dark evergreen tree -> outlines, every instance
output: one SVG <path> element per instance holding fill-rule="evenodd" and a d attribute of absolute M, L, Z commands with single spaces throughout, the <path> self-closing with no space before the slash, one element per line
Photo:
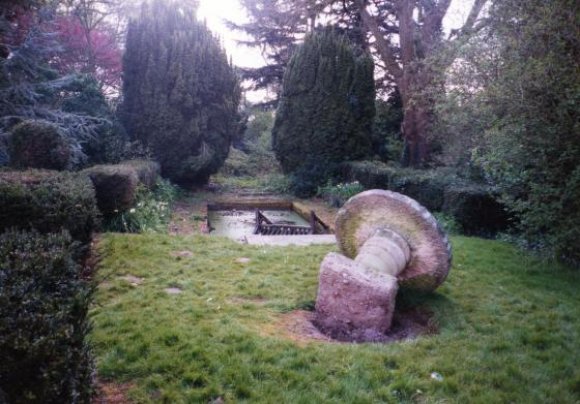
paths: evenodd
<path fill-rule="evenodd" d="M 124 99 L 121 109 L 122 119 L 129 136 L 140 141 L 151 149 L 155 158 L 160 162 L 163 175 L 178 183 L 191 184 L 206 182 L 210 175 L 218 170 L 227 156 L 232 138 L 236 133 L 239 120 L 238 107 L 241 95 L 238 79 L 219 42 L 203 23 L 197 21 L 194 9 L 177 3 L 157 1 L 150 5 L 144 4 L 140 18 L 129 24 L 124 61 Z"/>
<path fill-rule="evenodd" d="M 370 155 L 372 151 L 372 138 L 373 120 L 375 113 L 375 93 L 373 73 L 373 62 L 369 54 L 355 51 L 345 36 L 337 34 L 331 27 L 308 36 L 291 60 L 284 77 L 283 89 L 273 131 L 273 144 L 275 153 L 286 173 L 299 173 L 297 181 L 305 180 L 317 173 L 317 181 L 311 184 L 313 188 L 333 174 L 331 167 L 344 161 L 360 159 Z"/>

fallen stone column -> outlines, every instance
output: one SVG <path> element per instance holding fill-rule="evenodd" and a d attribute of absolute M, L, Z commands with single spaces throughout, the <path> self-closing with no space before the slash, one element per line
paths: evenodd
<path fill-rule="evenodd" d="M 329 253 L 321 263 L 315 318 L 315 323 L 323 332 L 338 340 L 365 341 L 381 341 L 391 326 L 399 284 L 404 287 L 426 291 L 432 291 L 443 282 L 449 271 L 451 260 L 451 248 L 447 238 L 431 214 L 414 200 L 398 193 L 380 190 L 372 190 L 356 195 L 347 202 L 337 215 L 336 238 L 344 255 Z"/>

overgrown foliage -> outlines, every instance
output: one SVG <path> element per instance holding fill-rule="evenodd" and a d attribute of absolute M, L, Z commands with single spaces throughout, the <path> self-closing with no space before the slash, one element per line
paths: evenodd
<path fill-rule="evenodd" d="M 376 101 L 376 114 L 373 129 L 373 153 L 383 161 L 388 161 L 399 162 L 402 156 L 404 147 L 401 131 L 401 126 L 403 118 L 403 111 L 400 96 L 396 90 L 385 100 L 380 99 Z"/>
<path fill-rule="evenodd" d="M 353 48 L 346 38 L 329 27 L 321 32 L 309 35 L 293 57 L 284 76 L 284 86 L 273 130 L 273 147 L 285 173 L 293 174 L 298 193 L 304 195 L 315 192 L 318 186 L 323 184 L 336 173 L 338 163 L 363 158 L 371 153 L 372 124 L 375 113 L 375 97 L 372 60 L 369 55 Z"/>
<path fill-rule="evenodd" d="M 495 3 L 491 11 L 493 31 L 501 43 L 500 53 L 502 62 L 497 79 L 488 89 L 491 102 L 494 106 L 495 122 L 486 134 L 487 147 L 480 160 L 489 175 L 501 185 L 508 204 L 520 218 L 521 228 L 527 238 L 533 243 L 544 241 L 559 257 L 580 263 L 580 250 L 577 243 L 580 238 L 580 112 L 580 68 L 577 62 L 580 58 L 580 37 L 577 32 L 580 21 L 580 4 L 572 0 L 560 0 L 548 2 L 534 0 L 523 3 L 511 0 Z"/>
<path fill-rule="evenodd" d="M 81 266 L 75 262 L 80 256 L 67 232 L 42 235 L 37 232 L 8 231 L 0 235 L 0 358 L 0 401 L 11 403 L 88 403 L 91 399 L 94 375 L 94 367 L 91 348 L 86 339 L 89 331 L 88 310 L 93 288 L 83 276 Z"/>
<path fill-rule="evenodd" d="M 26 229 L 34 229 L 42 233 L 52 233 L 58 231 L 67 230 L 74 239 L 86 243 L 90 241 L 92 233 L 97 227 L 99 223 L 99 214 L 96 203 L 94 189 L 90 180 L 85 176 L 67 172 L 46 171 L 38 170 L 29 170 L 25 171 L 0 171 L 0 232 L 11 228 Z"/>
<path fill-rule="evenodd" d="M 501 191 L 504 202 L 518 218 L 519 232 L 530 246 L 570 261 L 580 262 L 578 243 L 580 236 L 580 170 L 580 117 L 578 107 L 580 100 L 580 69 L 577 62 L 580 56 L 580 40 L 577 27 L 580 23 L 580 7 L 577 2 L 566 0 L 547 2 L 536 0 L 525 2 L 505 0 L 493 3 L 488 17 L 489 27 L 462 48 L 462 63 L 456 64 L 450 72 L 450 93 L 439 109 L 439 117 L 443 125 L 444 161 L 461 166 L 463 171 L 471 171 L 485 177 Z"/>
<path fill-rule="evenodd" d="M 188 184 L 205 183 L 211 174 L 216 173 L 227 157 L 232 138 L 236 132 L 239 121 L 238 107 L 241 96 L 237 77 L 217 39 L 195 16 L 195 10 L 174 2 L 155 1 L 150 5 L 143 6 L 140 18 L 131 22 L 128 31 L 124 61 L 124 74 L 122 114 L 125 127 L 131 138 L 139 140 L 152 150 L 154 158 L 161 164 L 162 174 L 175 182 Z"/>

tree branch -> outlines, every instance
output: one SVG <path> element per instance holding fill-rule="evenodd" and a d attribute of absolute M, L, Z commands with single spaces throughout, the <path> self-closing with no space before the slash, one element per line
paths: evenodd
<path fill-rule="evenodd" d="M 470 11 L 467 19 L 463 26 L 459 30 L 454 30 L 450 33 L 449 38 L 450 40 L 454 37 L 459 37 L 468 34 L 472 32 L 475 24 L 483 8 L 487 2 L 487 0 L 475 0 L 473 5 Z"/>
<path fill-rule="evenodd" d="M 391 45 L 383 35 L 374 17 L 370 15 L 366 8 L 365 0 L 358 0 L 357 5 L 363 22 L 375 38 L 375 45 L 386 66 L 387 71 L 394 77 L 397 82 L 402 79 L 403 72 L 398 62 L 394 51 Z"/>

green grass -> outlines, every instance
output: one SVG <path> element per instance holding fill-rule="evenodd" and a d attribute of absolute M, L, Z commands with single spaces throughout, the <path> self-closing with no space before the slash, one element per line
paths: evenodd
<path fill-rule="evenodd" d="M 218 174 L 212 176 L 211 181 L 219 186 L 222 192 L 228 192 L 251 191 L 266 193 L 288 194 L 290 190 L 290 182 L 288 178 L 280 173 L 272 172 L 254 176 L 237 176 Z"/>
<path fill-rule="evenodd" d="M 427 306 L 433 310 L 440 328 L 440 334 L 392 344 L 297 344 L 275 330 L 281 314 L 293 309 L 311 306 L 316 294 L 318 269 L 321 259 L 333 247 L 273 248 L 245 246 L 215 237 L 174 237 L 150 234 L 142 235 L 106 235 L 100 245 L 103 260 L 98 275 L 101 282 L 92 313 L 94 324 L 92 338 L 97 356 L 99 374 L 102 379 L 132 383 L 130 398 L 137 402 L 207 402 L 221 396 L 226 402 L 299 403 L 375 403 L 379 402 L 574 403 L 580 399 L 580 275 L 522 255 L 508 244 L 472 238 L 454 237 L 455 264 L 446 283 L 436 293 L 423 296 L 403 295 L 401 303 Z M 128 274 L 143 278 L 143 284 L 134 287 L 120 277 Z M 169 295 L 163 291 L 170 286 L 183 289 L 180 295 Z M 193 257 L 173 257 L 171 252 L 189 250 Z M 443 381 L 431 379 L 431 372 L 441 373 Z M 248 264 L 236 263 L 238 257 L 251 258 Z"/>

